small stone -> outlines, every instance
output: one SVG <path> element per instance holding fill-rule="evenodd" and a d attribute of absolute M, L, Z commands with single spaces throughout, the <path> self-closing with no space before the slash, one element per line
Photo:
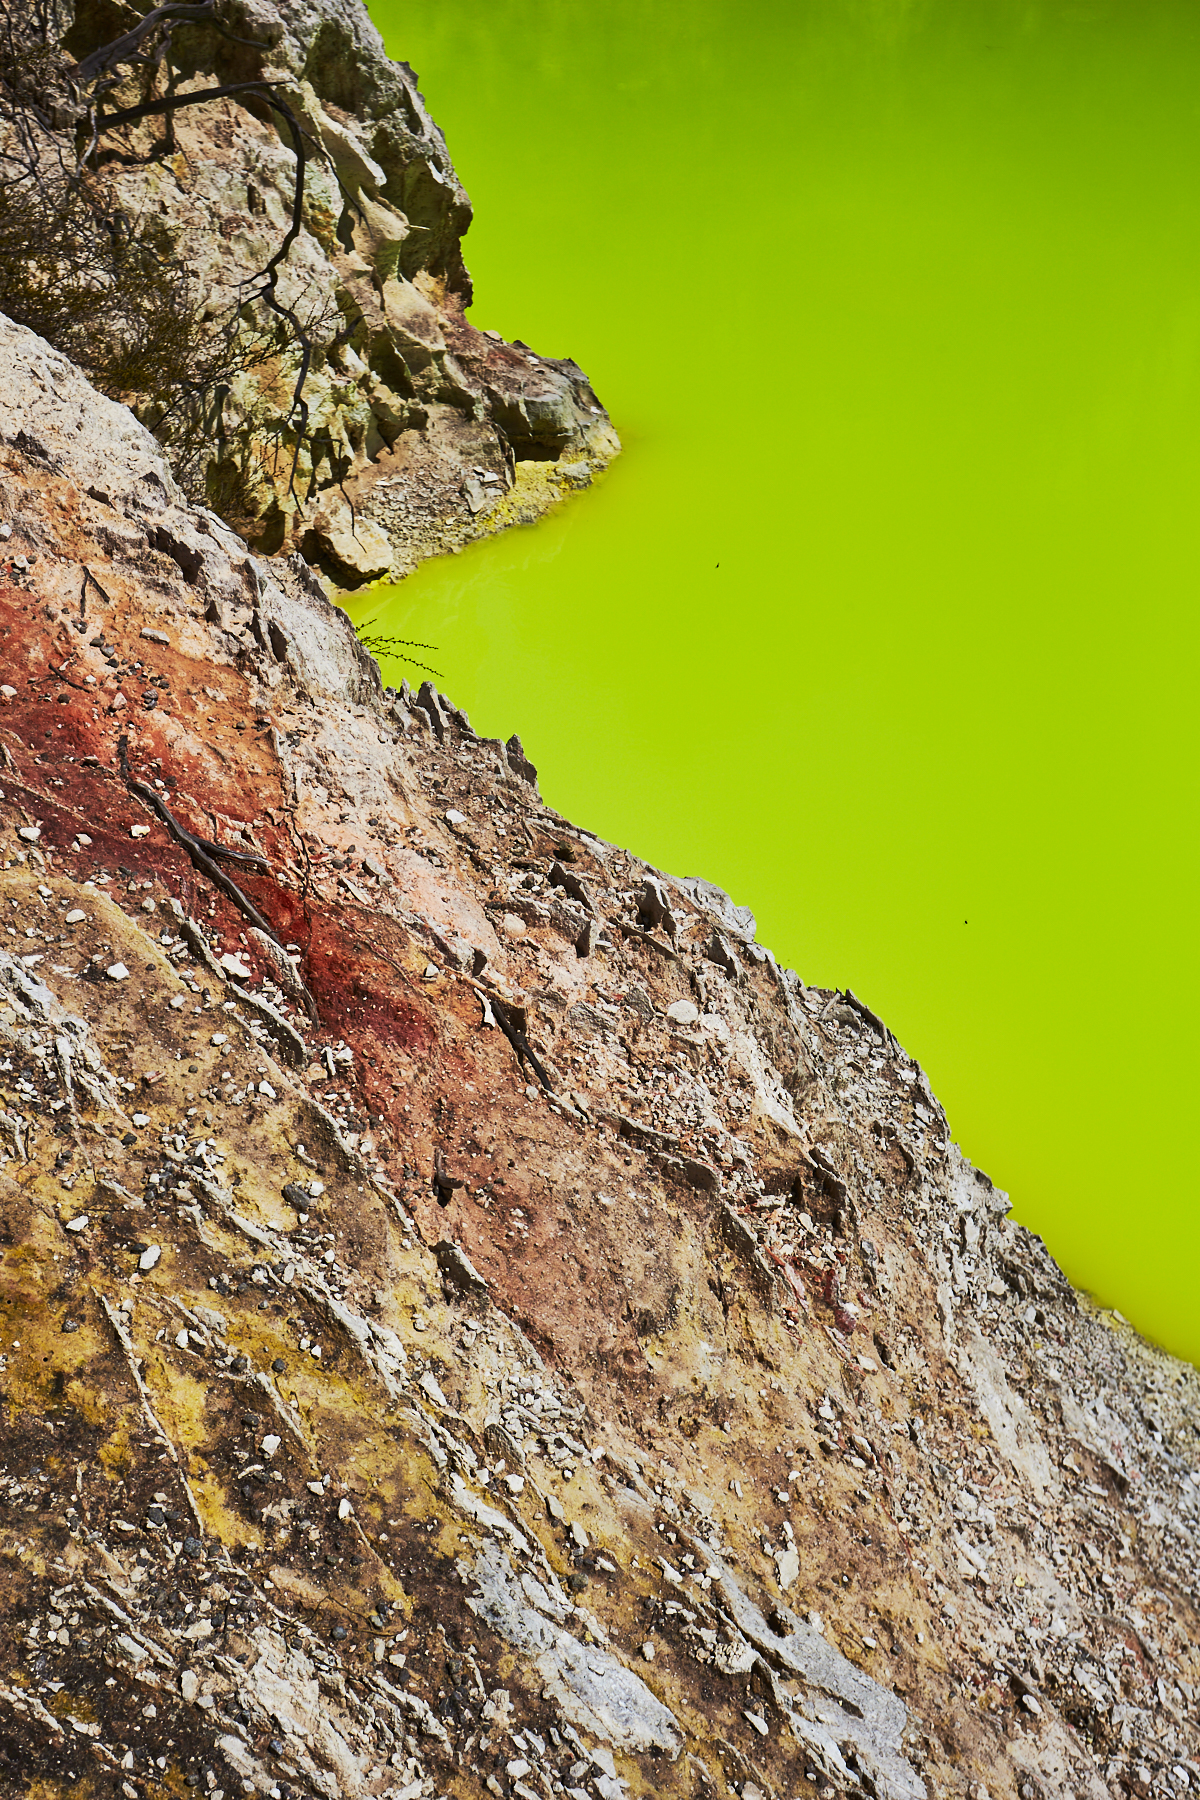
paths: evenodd
<path fill-rule="evenodd" d="M 71 1334 L 78 1331 L 81 1327 L 81 1322 L 73 1317 L 67 1317 L 64 1320 L 60 1329 L 63 1334 Z"/>
<path fill-rule="evenodd" d="M 174 1341 L 177 1347 L 184 1349 L 188 1348 L 189 1336 L 188 1331 L 185 1329 L 177 1333 Z"/>
<path fill-rule="evenodd" d="M 432 963 L 427 963 L 423 972 L 423 981 L 431 982 L 439 978 L 440 972 L 437 966 Z"/>
<path fill-rule="evenodd" d="M 276 1374 L 281 1374 L 286 1372 L 287 1364 L 283 1358 L 278 1357 L 273 1360 L 271 1367 Z"/>
<path fill-rule="evenodd" d="M 695 1024 L 699 1017 L 699 1009 L 691 1002 L 684 1000 L 679 1000 L 672 1003 L 666 1010 L 666 1017 L 674 1023 L 685 1026 Z"/>
<path fill-rule="evenodd" d="M 83 909 L 76 908 L 69 911 L 65 916 L 65 922 L 69 924 L 76 924 L 84 921 L 87 915 Z"/>
<path fill-rule="evenodd" d="M 220 1047 L 228 1042 L 228 1038 L 226 1034 L 218 1032 L 213 1034 L 210 1038 L 210 1044 L 215 1047 Z"/>
<path fill-rule="evenodd" d="M 130 837 L 133 839 L 140 839 L 150 834 L 150 828 L 147 824 L 139 824 L 130 827 Z"/>
<path fill-rule="evenodd" d="M 317 1497 L 324 1497 L 325 1490 L 322 1482 L 318 1480 L 307 1483 L 307 1488 L 310 1493 Z"/>
<path fill-rule="evenodd" d="M 136 1112 L 131 1115 L 131 1121 L 133 1125 L 139 1128 L 144 1128 L 150 1124 L 150 1116 L 142 1112 Z"/>
<path fill-rule="evenodd" d="M 641 1647 L 641 1654 L 644 1660 L 648 1663 L 653 1662 L 655 1657 L 655 1646 L 651 1641 L 645 1641 Z"/>
<path fill-rule="evenodd" d="M 778 1581 L 781 1588 L 788 1588 L 797 1580 L 799 1572 L 799 1554 L 793 1546 L 775 1554 Z"/>
<path fill-rule="evenodd" d="M 864 1635 L 862 1639 L 863 1646 L 870 1650 L 874 1650 L 878 1647 L 876 1639 L 872 1636 Z"/>
<path fill-rule="evenodd" d="M 514 1780 L 520 1780 L 531 1771 L 531 1764 L 525 1759 L 518 1757 L 506 1763 L 506 1773 Z"/>
<path fill-rule="evenodd" d="M 203 1546 L 201 1540 L 194 1536 L 186 1536 L 183 1541 L 182 1549 L 185 1556 L 192 1560 L 197 1560 L 203 1555 Z"/>
<path fill-rule="evenodd" d="M 17 694 L 17 690 L 9 684 L 2 684 L 0 687 L 0 694 L 5 700 L 10 701 L 15 698 Z"/>
<path fill-rule="evenodd" d="M 148 897 L 142 901 L 142 910 L 150 915 L 156 911 L 156 903 L 152 898 Z"/>
<path fill-rule="evenodd" d="M 570 1527 L 570 1535 L 576 1547 L 582 1550 L 588 1548 L 589 1542 L 588 1534 L 578 1521 L 573 1521 Z"/>
<path fill-rule="evenodd" d="M 467 817 L 460 812 L 454 809 L 447 809 L 443 815 L 446 823 L 453 827 L 457 827 L 467 823 Z"/>
<path fill-rule="evenodd" d="M 337 1640 L 344 1640 L 347 1635 L 346 1628 L 339 1624 L 334 1629 L 332 1635 Z"/>
<path fill-rule="evenodd" d="M 548 1496 L 546 1502 L 548 1515 L 557 1523 L 564 1524 L 566 1518 L 565 1511 L 560 1501 L 553 1496 Z"/>
<path fill-rule="evenodd" d="M 747 1709 L 743 1709 L 744 1716 L 755 1730 L 764 1737 L 768 1735 L 769 1729 L 767 1722 L 762 1716 Z"/>
<path fill-rule="evenodd" d="M 87 1229 L 89 1222 L 89 1215 L 82 1214 L 65 1223 L 65 1229 L 75 1233 L 79 1233 Z"/>
<path fill-rule="evenodd" d="M 41 832 L 39 827 L 33 826 L 19 827 L 16 835 L 23 841 L 32 844 L 36 844 L 40 841 Z"/>
<path fill-rule="evenodd" d="M 259 1094 L 268 1098 L 272 1099 L 276 1098 L 276 1090 L 269 1082 L 264 1080 L 258 1084 L 258 1090 Z"/>
<path fill-rule="evenodd" d="M 108 978 L 116 983 L 128 979 L 129 972 L 126 966 L 121 962 L 117 962 L 107 968 L 106 973 Z"/>
<path fill-rule="evenodd" d="M 187 997 L 181 993 L 174 996 L 169 1004 L 172 1010 L 180 1011 L 184 1009 L 187 1003 Z"/>
<path fill-rule="evenodd" d="M 169 646 L 170 638 L 163 632 L 150 628 L 143 628 L 140 633 L 141 638 L 162 646 Z"/>
<path fill-rule="evenodd" d="M 277 1434 L 267 1434 L 261 1441 L 262 1452 L 267 1456 L 273 1456 L 280 1446 L 282 1440 Z"/>
<path fill-rule="evenodd" d="M 515 1473 L 507 1473 L 504 1477 L 504 1482 L 510 1493 L 516 1496 L 522 1492 L 525 1484 L 523 1477 Z"/>
<path fill-rule="evenodd" d="M 350 1517 L 353 1511 L 352 1503 L 347 1498 L 343 1498 L 339 1501 L 338 1510 L 338 1517 L 340 1521 L 344 1521 Z"/>
<path fill-rule="evenodd" d="M 251 975 L 251 968 L 238 956 L 227 951 L 219 959 L 219 966 L 228 974 L 239 980 L 247 980 Z"/>
<path fill-rule="evenodd" d="M 502 930 L 511 940 L 518 940 L 524 937 L 527 928 L 524 920 L 515 914 L 507 913 L 503 917 L 501 922 Z"/>
<path fill-rule="evenodd" d="M 149 1245 L 146 1250 L 142 1252 L 139 1258 L 139 1269 L 143 1272 L 148 1272 L 156 1267 L 161 1257 L 161 1245 Z"/>
<path fill-rule="evenodd" d="M 1025 1710 L 1035 1717 L 1041 1717 L 1042 1708 L 1040 1703 L 1032 1693 L 1026 1693 L 1021 1696 L 1020 1703 Z"/>

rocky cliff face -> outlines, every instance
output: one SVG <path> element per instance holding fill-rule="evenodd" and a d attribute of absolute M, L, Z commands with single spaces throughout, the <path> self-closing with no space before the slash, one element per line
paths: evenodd
<path fill-rule="evenodd" d="M 259 559 L 212 514 L 187 505 L 149 435 L 29 332 L 0 323 L 0 1304 L 2 1311 L 0 1762 L 11 1795 L 557 1796 L 992 1796 L 1179 1795 L 1196 1788 L 1198 1377 L 1080 1296 L 955 1145 L 920 1069 L 854 996 L 810 988 L 756 942 L 752 916 L 704 881 L 668 878 L 548 809 L 520 741 L 482 740 L 444 695 L 389 691 L 300 558 Z"/>
<path fill-rule="evenodd" d="M 537 515 L 595 477 L 620 445 L 582 370 L 475 328 L 464 317 L 472 293 L 461 250 L 472 209 L 408 66 L 393 64 L 358 0 L 306 0 L 281 8 L 265 0 L 214 0 L 157 9 L 146 32 L 134 12 L 94 0 L 66 0 L 10 16 L 8 55 L 0 54 L 0 175 L 10 196 L 29 195 L 82 168 L 93 234 L 129 243 L 123 261 L 94 278 L 98 293 L 127 279 L 135 256 L 185 271 L 186 287 L 171 291 L 208 373 L 202 391 L 164 394 L 120 393 L 166 440 L 187 491 L 240 530 L 261 554 L 301 552 L 332 592 L 407 573 L 420 559 Z M 35 296 L 20 315 L 31 325 L 54 310 Z"/>

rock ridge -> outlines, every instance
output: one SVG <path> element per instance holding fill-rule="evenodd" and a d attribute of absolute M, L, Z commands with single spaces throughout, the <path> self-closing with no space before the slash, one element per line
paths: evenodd
<path fill-rule="evenodd" d="M 119 392 L 169 445 L 173 465 L 193 501 L 203 501 L 267 557 L 303 555 L 331 593 L 406 575 L 420 560 L 537 516 L 594 481 L 620 447 L 608 417 L 579 366 L 474 328 L 465 315 L 473 296 L 461 249 L 472 208 L 409 65 L 392 61 L 360 0 L 220 0 L 156 10 L 129 32 L 134 15 L 83 0 L 13 14 L 10 53 L 0 59 L 0 166 L 10 207 L 70 174 L 75 193 L 90 195 L 92 235 L 129 234 L 144 255 L 187 274 L 163 299 L 185 307 L 198 365 L 224 341 L 223 359 L 182 413 L 180 393 Z M 55 308 L 6 280 L 35 324 Z"/>

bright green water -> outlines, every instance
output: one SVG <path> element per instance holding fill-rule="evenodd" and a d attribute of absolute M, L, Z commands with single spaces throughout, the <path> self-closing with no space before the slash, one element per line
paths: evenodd
<path fill-rule="evenodd" d="M 478 295 L 473 319 L 586 367 L 628 446 L 606 482 L 551 521 L 419 571 L 387 601 L 380 627 L 436 642 L 440 684 L 487 734 L 521 733 L 553 805 L 672 872 L 713 878 L 758 913 L 761 939 L 811 982 L 852 984 L 924 1063 L 964 1149 L 1012 1194 L 1019 1218 L 1044 1235 L 1071 1275 L 1174 1350 L 1200 1360 L 1194 1111 L 1197 1079 L 1195 677 L 1200 427 L 1200 16 L 1180 0 L 807 0 L 755 8 L 720 0 L 417 0 L 377 4 L 392 52 L 413 63 L 478 211 L 467 247 Z"/>

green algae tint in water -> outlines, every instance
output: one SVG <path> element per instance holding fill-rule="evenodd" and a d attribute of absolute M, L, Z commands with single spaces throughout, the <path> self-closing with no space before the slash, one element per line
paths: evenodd
<path fill-rule="evenodd" d="M 1200 31 L 1191 5 L 844 0 L 767 7 L 528 0 L 422 0 L 375 11 L 393 54 L 412 62 L 477 210 L 466 251 L 478 294 L 473 319 L 586 367 L 627 445 L 608 479 L 555 518 L 428 567 L 354 615 L 437 645 L 441 685 L 488 735 L 520 730 L 554 806 L 669 871 L 713 878 L 758 912 L 761 938 L 810 982 L 852 984 L 925 1064 L 958 1138 L 1079 1282 L 1175 1351 L 1200 1359 L 1196 1188 L 1195 609 L 1200 528 Z"/>

